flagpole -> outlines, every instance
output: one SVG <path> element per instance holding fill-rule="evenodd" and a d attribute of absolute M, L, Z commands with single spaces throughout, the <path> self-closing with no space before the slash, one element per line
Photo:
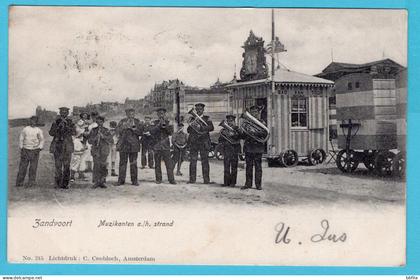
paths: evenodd
<path fill-rule="evenodd" d="M 273 107 L 274 94 L 275 90 L 275 82 L 274 78 L 275 74 L 275 56 L 274 58 L 275 50 L 275 30 L 274 13 L 274 9 L 272 9 L 271 14 L 271 30 L 272 28 L 271 37 L 271 94 L 268 95 L 267 102 L 267 112 L 268 116 L 267 121 L 268 128 L 271 129 L 273 121 L 275 116 L 273 115 L 275 111 L 272 107 Z M 268 142 L 267 152 L 270 156 L 271 152 L 272 137 L 271 136 Z"/>

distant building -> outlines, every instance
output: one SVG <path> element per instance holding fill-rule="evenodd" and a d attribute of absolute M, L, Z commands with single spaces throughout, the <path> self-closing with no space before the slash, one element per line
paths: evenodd
<path fill-rule="evenodd" d="M 182 82 L 177 79 L 172 80 L 164 81 L 160 83 L 156 83 L 149 93 L 145 96 L 144 101 L 143 107 L 147 108 L 150 112 L 159 107 L 163 107 L 170 112 L 173 110 L 173 104 L 175 101 L 175 93 L 177 88 L 185 86 Z"/>
<path fill-rule="evenodd" d="M 160 107 L 167 109 L 169 115 L 174 118 L 177 110 L 177 103 L 176 96 L 179 91 L 179 100 L 180 114 L 186 121 L 189 117 L 188 112 L 196 103 L 200 102 L 206 104 L 205 113 L 211 117 L 215 122 L 220 121 L 225 117 L 229 109 L 229 97 L 226 87 L 227 83 L 223 83 L 218 80 L 211 86 L 208 88 L 202 88 L 185 85 L 183 82 L 178 79 L 174 79 L 155 84 L 149 93 L 144 97 L 144 107 L 146 111 L 153 112 L 154 109 Z"/>
<path fill-rule="evenodd" d="M 35 115 L 39 118 L 39 122 L 42 123 L 46 123 L 54 121 L 57 115 L 57 112 L 53 111 L 49 111 L 45 109 L 44 110 L 41 106 L 37 106 L 35 111 Z"/>

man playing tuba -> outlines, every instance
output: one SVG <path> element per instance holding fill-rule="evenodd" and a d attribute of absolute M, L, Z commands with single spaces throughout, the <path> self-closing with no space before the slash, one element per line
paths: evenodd
<path fill-rule="evenodd" d="M 195 104 L 195 109 L 191 110 L 190 113 L 192 116 L 189 121 L 189 125 L 187 131 L 189 134 L 188 140 L 188 144 L 190 148 L 190 154 L 189 183 L 196 183 L 196 173 L 197 165 L 198 153 L 200 153 L 202 169 L 203 178 L 205 184 L 211 184 L 209 174 L 210 170 L 208 156 L 209 151 L 211 147 L 211 142 L 209 132 L 213 131 L 214 127 L 210 117 L 203 114 L 205 105 L 202 103 Z"/>
<path fill-rule="evenodd" d="M 236 182 L 237 178 L 238 158 L 241 151 L 240 136 L 241 138 L 239 127 L 235 123 L 235 115 L 227 115 L 225 120 L 219 124 L 224 128 L 222 128 L 218 142 L 222 145 L 222 150 L 224 157 L 224 182 L 221 186 L 226 186 L 235 187 Z"/>
<path fill-rule="evenodd" d="M 257 190 L 261 190 L 262 176 L 262 155 L 265 150 L 265 143 L 269 136 L 268 130 L 266 128 L 266 124 L 260 117 L 259 110 L 257 106 L 252 106 L 249 111 L 251 115 L 258 124 L 253 126 L 250 120 L 244 120 L 242 127 L 245 125 L 243 124 L 247 122 L 250 124 L 243 128 L 242 138 L 245 138 L 244 148 L 246 163 L 246 179 L 245 186 L 241 187 L 241 189 L 245 189 L 252 188 L 253 174 L 253 170 L 255 165 L 255 185 Z M 246 131 L 247 128 L 250 131 Z"/>

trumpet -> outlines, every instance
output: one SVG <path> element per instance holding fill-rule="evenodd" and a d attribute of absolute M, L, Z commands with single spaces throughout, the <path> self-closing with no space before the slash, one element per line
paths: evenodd
<path fill-rule="evenodd" d="M 222 137 L 230 143 L 233 144 L 237 144 L 239 143 L 239 139 L 234 139 L 235 136 L 238 136 L 238 132 L 232 127 L 224 120 L 218 125 L 224 128 L 220 132 Z"/>
<path fill-rule="evenodd" d="M 245 111 L 245 112 L 241 114 L 242 123 L 240 127 L 243 132 L 251 138 L 256 141 L 260 143 L 266 143 L 270 136 L 270 133 L 268 127 L 263 123 L 250 114 L 249 112 Z"/>
<path fill-rule="evenodd" d="M 188 113 L 193 116 L 193 118 L 189 120 L 188 125 L 195 131 L 199 134 L 204 134 L 207 132 L 202 129 L 208 126 L 206 122 L 206 121 L 202 120 L 204 119 L 198 115 L 194 108 L 192 108 Z"/>
<path fill-rule="evenodd" d="M 160 118 L 159 121 L 160 128 L 165 129 L 167 126 L 167 119 L 165 118 Z"/>

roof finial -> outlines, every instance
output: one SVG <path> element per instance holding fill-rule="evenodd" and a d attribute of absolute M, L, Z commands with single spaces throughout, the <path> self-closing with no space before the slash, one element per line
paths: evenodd
<path fill-rule="evenodd" d="M 334 62 L 334 59 L 333 48 L 331 48 L 331 62 Z"/>

